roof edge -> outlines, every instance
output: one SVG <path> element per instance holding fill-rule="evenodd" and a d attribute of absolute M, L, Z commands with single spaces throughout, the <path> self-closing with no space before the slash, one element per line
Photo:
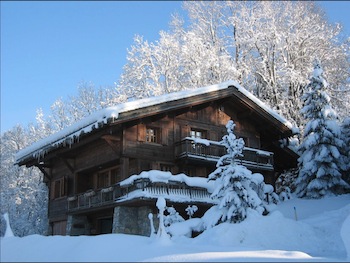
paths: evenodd
<path fill-rule="evenodd" d="M 184 99 L 203 94 L 230 88 L 234 88 L 257 105 L 264 111 L 290 130 L 292 134 L 296 132 L 295 127 L 283 117 L 269 107 L 250 92 L 241 86 L 237 81 L 230 80 L 219 84 L 198 88 L 169 93 L 158 96 L 151 97 L 130 101 L 100 110 L 65 128 L 45 138 L 40 140 L 17 152 L 15 156 L 15 164 L 22 165 L 26 160 L 34 158 L 40 159 L 51 150 L 60 146 L 61 145 L 71 145 L 78 141 L 81 135 L 92 132 L 93 131 L 108 123 L 112 119 L 116 121 L 121 113 L 122 113 L 157 105 L 168 102 Z"/>
<path fill-rule="evenodd" d="M 110 119 L 117 119 L 120 113 L 131 111 L 136 109 L 140 109 L 170 101 L 174 101 L 199 95 L 224 89 L 234 86 L 239 85 L 237 81 L 229 80 L 230 81 L 204 87 L 180 91 L 142 99 L 130 101 L 100 110 L 65 128 L 47 137 L 42 139 L 19 151 L 15 155 L 15 164 L 20 164 L 24 161 L 33 157 L 39 159 L 53 148 L 57 147 L 62 144 L 70 145 L 76 142 L 82 134 L 89 133 L 93 130 L 97 129 L 102 124 L 107 124 Z"/>

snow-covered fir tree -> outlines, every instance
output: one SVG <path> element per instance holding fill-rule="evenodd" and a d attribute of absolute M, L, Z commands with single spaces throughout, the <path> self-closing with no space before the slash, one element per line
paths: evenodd
<path fill-rule="evenodd" d="M 342 152 L 343 156 L 343 164 L 344 164 L 342 168 L 344 174 L 343 178 L 350 184 L 350 117 L 348 117 L 344 119 L 341 126 L 341 130 L 342 138 L 344 143 L 344 147 Z"/>
<path fill-rule="evenodd" d="M 1 172 L 0 179 L 0 237 L 6 233 L 6 222 L 1 215 L 7 213 L 10 221 L 12 229 L 15 235 L 20 237 L 32 234 L 46 234 L 48 227 L 47 211 L 48 193 L 47 187 L 43 181 L 42 174 L 39 169 L 33 167 L 31 168 L 20 167 L 14 164 L 15 160 L 15 154 L 18 150 L 27 146 L 39 133 L 34 132 L 39 128 L 31 126 L 27 129 L 18 124 L 12 129 L 6 132 L 1 136 L 0 151 L 0 167 Z"/>
<path fill-rule="evenodd" d="M 330 98 L 325 90 L 328 84 L 322 74 L 323 72 L 319 62 L 317 60 L 314 66 L 313 75 L 310 82 L 307 87 L 308 92 L 303 95 L 304 105 L 301 112 L 304 118 L 308 121 L 305 127 L 302 144 L 298 147 L 301 155 L 298 160 L 299 168 L 299 174 L 296 180 L 296 192 L 299 197 L 316 198 L 320 198 L 329 194 L 342 194 L 350 189 L 349 185 L 342 179 L 341 174 L 342 159 L 340 152 L 343 146 L 343 142 L 341 138 L 340 128 L 337 122 L 337 115 L 330 103 Z"/>
<path fill-rule="evenodd" d="M 230 222 L 237 223 L 243 221 L 247 216 L 249 210 L 254 210 L 261 214 L 263 213 L 264 209 L 261 193 L 263 193 L 263 176 L 257 173 L 253 174 L 250 170 L 237 162 L 237 157 L 242 156 L 242 152 L 244 147 L 244 142 L 243 138 L 237 139 L 234 133 L 235 124 L 231 119 L 226 126 L 228 134 L 223 136 L 221 143 L 223 145 L 227 148 L 227 153 L 219 159 L 216 166 L 218 168 L 208 176 L 210 180 L 215 180 L 216 186 L 211 196 L 219 199 L 218 209 L 221 213 L 220 218 L 221 222 Z"/>

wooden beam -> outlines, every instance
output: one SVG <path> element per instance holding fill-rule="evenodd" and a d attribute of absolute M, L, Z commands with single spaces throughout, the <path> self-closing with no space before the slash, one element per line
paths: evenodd
<path fill-rule="evenodd" d="M 75 171 L 75 170 L 73 166 L 70 164 L 66 158 L 61 157 L 61 161 L 62 159 L 63 161 L 68 168 L 73 175 Z"/>
<path fill-rule="evenodd" d="M 122 139 L 118 136 L 112 135 L 104 135 L 100 137 L 105 140 L 115 141 L 119 141 Z"/>
<path fill-rule="evenodd" d="M 100 137 L 105 140 L 112 149 L 114 152 L 118 154 L 120 151 L 120 143 L 121 139 L 120 136 L 108 135 L 104 135 Z"/>
<path fill-rule="evenodd" d="M 43 173 L 44 177 L 45 177 L 49 180 L 51 180 L 51 177 L 47 172 L 42 165 L 38 164 L 35 166 L 38 167 L 39 170 Z"/>
<path fill-rule="evenodd" d="M 253 114 L 253 113 L 252 109 L 245 109 L 238 113 L 239 118 L 241 119 L 245 119 L 252 118 Z"/>

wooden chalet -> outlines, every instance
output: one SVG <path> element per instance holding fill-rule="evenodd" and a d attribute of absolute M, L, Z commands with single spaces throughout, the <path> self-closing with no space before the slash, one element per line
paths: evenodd
<path fill-rule="evenodd" d="M 222 84 L 128 102 L 102 110 L 71 126 L 20 151 L 16 157 L 18 165 L 35 166 L 41 170 L 49 189 L 49 220 L 52 235 L 90 235 L 114 232 L 118 233 L 139 234 L 148 236 L 150 232 L 148 213 L 158 213 L 155 204 L 157 196 L 165 196 L 168 206 L 173 205 L 185 218 L 184 209 L 190 204 L 195 204 L 200 208 L 197 215 L 202 215 L 212 204 L 208 190 L 203 187 L 190 185 L 176 179 L 176 174 L 182 173 L 190 177 L 206 178 L 215 168 L 218 158 L 224 154 L 226 149 L 217 143 L 227 132 L 225 126 L 230 118 L 236 123 L 235 134 L 244 139 L 246 148 L 240 161 L 254 172 L 259 172 L 264 175 L 266 183 L 273 184 L 278 174 L 285 169 L 296 167 L 297 154 L 287 146 L 281 148 L 281 140 L 291 137 L 294 131 L 290 123 L 270 109 L 233 80 Z M 141 172 L 152 170 L 167 171 L 175 176 L 166 181 L 154 181 L 142 176 L 137 177 Z M 135 176 L 131 183 L 124 183 L 131 176 Z M 175 195 L 183 197 L 176 199 L 170 197 Z"/>

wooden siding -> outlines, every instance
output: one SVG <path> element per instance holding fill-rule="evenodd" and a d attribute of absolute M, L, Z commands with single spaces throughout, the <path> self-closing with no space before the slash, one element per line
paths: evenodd
<path fill-rule="evenodd" d="M 243 137 L 247 147 L 260 148 L 262 136 L 260 130 L 249 117 L 249 113 L 244 114 L 225 100 L 211 103 L 206 103 L 163 114 L 144 117 L 129 123 L 111 126 L 103 132 L 93 134 L 94 139 L 89 138 L 89 143 L 82 142 L 80 147 L 76 146 L 72 149 L 60 154 L 50 156 L 51 169 L 46 169 L 53 181 L 65 177 L 67 184 L 66 196 L 56 199 L 51 197 L 49 207 L 49 219 L 65 218 L 68 210 L 67 203 L 67 196 L 82 196 L 89 190 L 100 191 L 97 186 L 97 172 L 117 166 L 120 171 L 120 181 L 134 174 L 138 174 L 143 171 L 152 169 L 163 170 L 169 170 L 174 174 L 182 172 L 192 176 L 205 177 L 216 168 L 214 162 L 200 162 L 190 159 L 180 159 L 176 157 L 175 146 L 183 139 L 190 136 L 191 129 L 202 131 L 206 140 L 219 141 L 227 132 L 225 126 L 229 119 L 233 119 L 236 124 L 235 132 L 238 137 Z M 155 129 L 160 132 L 156 142 L 146 142 L 146 128 Z M 266 174 L 267 181 L 274 183 L 271 174 Z"/>
<path fill-rule="evenodd" d="M 48 213 L 50 221 L 63 220 L 61 219 L 66 217 L 66 213 L 68 209 L 67 202 L 67 198 L 63 197 L 58 199 L 52 200 L 49 201 L 49 208 Z"/>

